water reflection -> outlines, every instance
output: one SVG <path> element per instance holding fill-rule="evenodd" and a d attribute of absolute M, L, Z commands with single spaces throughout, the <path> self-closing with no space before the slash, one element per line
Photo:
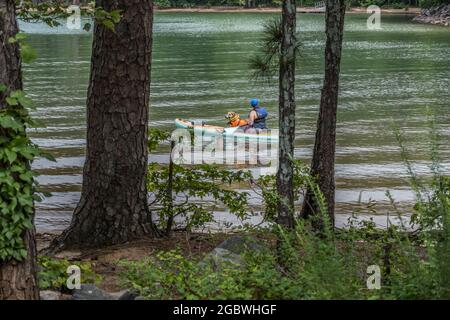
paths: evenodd
<path fill-rule="evenodd" d="M 425 136 L 427 131 L 425 108 L 430 107 L 435 113 L 441 127 L 443 168 L 450 173 L 450 145 L 448 141 L 450 133 L 449 93 L 450 79 L 450 30 L 446 28 L 413 24 L 408 17 L 383 15 L 381 32 L 367 32 L 365 15 L 351 14 L 347 19 L 339 112 L 337 161 L 338 211 L 344 215 L 355 209 L 361 190 L 365 201 L 371 198 L 380 202 L 380 214 L 387 211 L 387 200 L 383 193 L 389 187 L 401 207 L 410 208 L 413 200 L 407 184 L 390 123 L 395 122 L 405 131 L 408 142 L 415 150 L 410 154 L 419 173 L 428 175 L 428 150 Z M 251 72 L 248 68 L 248 58 L 256 52 L 262 22 L 272 18 L 274 14 L 188 14 L 156 14 L 150 125 L 172 131 L 174 117 L 189 118 L 223 126 L 223 114 L 231 110 L 245 115 L 248 111 L 247 99 L 258 96 L 271 113 L 268 122 L 270 127 L 277 127 L 277 99 L 276 84 L 269 86 L 250 80 Z M 54 196 L 38 204 L 37 224 L 40 229 L 62 228 L 70 219 L 70 214 L 79 197 L 85 142 L 85 104 L 89 73 L 91 35 L 82 31 L 76 32 L 61 27 L 56 29 L 21 23 L 21 29 L 30 34 L 28 41 L 38 50 L 38 59 L 24 70 L 26 88 L 38 105 L 32 115 L 46 126 L 29 131 L 34 141 L 54 154 L 57 159 L 55 164 L 39 158 L 33 167 L 43 175 L 38 179 L 44 189 L 54 192 Z M 299 26 L 303 47 L 302 58 L 297 75 L 298 123 L 295 155 L 307 163 L 311 154 L 323 73 L 323 15 L 301 14 Z M 167 162 L 167 146 L 151 157 L 152 161 Z"/>

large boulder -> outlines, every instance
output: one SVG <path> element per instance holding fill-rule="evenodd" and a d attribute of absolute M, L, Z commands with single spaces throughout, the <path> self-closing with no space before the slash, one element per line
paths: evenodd
<path fill-rule="evenodd" d="M 137 290 L 131 289 L 132 290 L 127 290 L 121 294 L 118 298 L 118 300 L 139 300 L 136 298 L 139 298 L 139 293 Z"/>
<path fill-rule="evenodd" d="M 214 269 L 220 269 L 224 264 L 233 265 L 239 266 L 243 264 L 243 261 L 241 256 L 237 254 L 235 254 L 230 251 L 226 249 L 218 248 L 214 248 L 202 261 L 202 263 L 212 263 Z"/>
<path fill-rule="evenodd" d="M 48 290 L 42 290 L 44 291 L 40 291 L 40 299 L 43 300 L 60 300 L 61 296 L 61 293 L 59 292 Z"/>
<path fill-rule="evenodd" d="M 227 250 L 235 254 L 239 255 L 248 251 L 261 251 L 262 247 L 255 238 L 248 236 L 232 236 L 221 243 L 216 247 L 222 249 Z"/>
<path fill-rule="evenodd" d="M 248 236 L 232 236 L 224 241 L 220 244 L 206 256 L 200 263 L 204 265 L 210 262 L 216 270 L 221 269 L 224 264 L 230 265 L 242 266 L 243 263 L 242 254 L 246 252 L 253 251 L 262 251 L 262 246 L 258 243 L 256 239 Z"/>
<path fill-rule="evenodd" d="M 75 289 L 73 292 L 72 296 L 72 300 L 117 300 L 118 298 L 98 288 L 94 285 L 90 284 L 83 284 L 80 289 Z"/>

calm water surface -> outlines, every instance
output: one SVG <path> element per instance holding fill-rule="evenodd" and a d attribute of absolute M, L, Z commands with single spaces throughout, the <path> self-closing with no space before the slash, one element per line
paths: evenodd
<path fill-rule="evenodd" d="M 337 143 L 337 199 L 341 222 L 359 207 L 359 197 L 365 203 L 372 199 L 378 203 L 378 222 L 386 221 L 384 215 L 389 209 L 384 191 L 390 189 L 400 207 L 411 208 L 414 198 L 408 187 L 395 139 L 390 124 L 394 121 L 405 131 L 408 144 L 413 148 L 411 156 L 419 173 L 428 176 L 426 107 L 432 108 L 437 117 L 441 135 L 443 169 L 450 174 L 450 105 L 450 28 L 412 24 L 409 16 L 383 15 L 381 31 L 366 31 L 366 15 L 348 15 L 345 38 Z M 273 18 L 275 14 L 217 13 L 157 13 L 155 20 L 155 36 L 150 115 L 150 126 L 168 130 L 173 129 L 173 118 L 180 117 L 203 120 L 215 124 L 223 124 L 223 114 L 231 110 L 246 114 L 248 98 L 259 97 L 271 113 L 269 124 L 274 129 L 277 125 L 277 99 L 276 84 L 269 86 L 250 80 L 249 59 L 257 50 L 263 22 Z M 52 192 L 53 196 L 38 204 L 37 227 L 41 230 L 60 230 L 66 226 L 80 195 L 85 143 L 85 100 L 88 83 L 91 45 L 91 34 L 62 28 L 50 29 L 44 26 L 21 23 L 22 29 L 29 34 L 29 42 L 38 50 L 38 60 L 24 68 L 25 86 L 38 105 L 32 115 L 46 126 L 31 131 L 32 140 L 56 156 L 57 162 L 53 163 L 40 159 L 33 166 L 41 174 L 39 181 L 44 189 Z M 323 75 L 324 15 L 303 14 L 298 17 L 303 46 L 301 62 L 297 74 L 297 98 L 298 102 L 296 156 L 306 162 L 310 160 Z M 152 156 L 154 161 L 167 162 L 167 149 L 162 149 L 159 153 Z M 227 214 L 218 212 L 218 218 L 224 220 L 230 219 Z M 253 202 L 257 207 L 259 200 L 254 198 Z"/>

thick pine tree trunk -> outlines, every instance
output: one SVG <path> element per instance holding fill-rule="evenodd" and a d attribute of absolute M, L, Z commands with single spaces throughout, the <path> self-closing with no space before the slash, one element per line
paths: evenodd
<path fill-rule="evenodd" d="M 13 261 L 0 261 L 0 300 L 9 299 L 29 300 L 34 299 L 39 299 L 39 293 L 37 284 L 36 273 L 37 269 L 36 262 L 36 252 L 35 233 L 34 229 L 24 231 L 23 237 L 27 252 L 27 257 L 23 262 Z M 8 39 L 14 36 L 19 32 L 15 14 L 15 0 L 0 0 L 0 84 L 4 84 L 7 88 L 6 92 L 0 94 L 0 109 L 5 108 L 6 104 L 5 99 L 11 91 L 22 90 L 22 80 L 20 50 L 18 45 L 8 43 Z M 0 168 L 2 163 L 0 161 Z"/>
<path fill-rule="evenodd" d="M 116 26 L 115 33 L 99 24 L 95 25 L 91 66 L 91 73 L 87 104 L 87 151 L 83 177 L 82 196 L 76 209 L 70 226 L 53 245 L 53 249 L 73 247 L 98 247 L 121 243 L 155 232 L 148 209 L 146 182 L 147 160 L 148 114 L 150 90 L 150 76 L 152 45 L 153 0 L 97 0 L 96 5 L 110 11 L 117 9 L 122 10 L 122 19 Z"/>
<path fill-rule="evenodd" d="M 277 220 L 279 224 L 289 228 L 293 227 L 294 223 L 294 201 L 293 178 L 293 165 L 292 160 L 294 156 L 295 128 L 295 76 L 296 44 L 296 5 L 295 0 L 284 0 L 282 4 L 282 15 L 281 26 L 283 35 L 281 47 L 279 78 L 279 165 L 277 175 L 277 190 L 279 195 L 278 212 Z"/>
<path fill-rule="evenodd" d="M 312 175 L 317 177 L 318 186 L 324 195 L 327 202 L 328 212 L 332 224 L 334 227 L 335 191 L 335 160 L 336 138 L 336 119 L 338 102 L 340 66 L 341 59 L 346 1 L 344 0 L 327 0 L 326 27 L 326 34 L 327 36 L 325 54 L 325 74 L 316 133 L 315 144 L 311 168 Z M 317 213 L 318 208 L 312 192 L 308 190 L 306 195 L 304 204 L 301 215 L 306 218 Z M 317 227 L 321 228 L 321 222 Z"/>

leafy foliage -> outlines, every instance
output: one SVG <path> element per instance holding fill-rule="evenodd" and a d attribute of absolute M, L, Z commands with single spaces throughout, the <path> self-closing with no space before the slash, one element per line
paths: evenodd
<path fill-rule="evenodd" d="M 185 257 L 177 251 L 159 252 L 155 258 L 137 262 L 121 262 L 126 271 L 121 275 L 125 284 L 136 289 L 147 299 L 390 299 L 450 299 L 450 179 L 439 170 L 438 136 L 433 118 L 430 114 L 430 153 L 433 159 L 430 167 L 435 176 L 430 183 L 423 182 L 414 172 L 412 164 L 407 160 L 407 149 L 400 138 L 401 148 L 412 186 L 417 195 L 416 215 L 414 222 L 420 228 L 413 232 L 402 223 L 398 225 L 389 224 L 385 229 L 378 228 L 373 221 L 349 220 L 347 229 L 333 230 L 328 217 L 325 200 L 313 179 L 301 165 L 296 161 L 296 196 L 301 196 L 301 190 L 308 187 L 313 191 L 319 210 L 314 217 L 297 221 L 294 230 L 286 230 L 276 225 L 266 233 L 261 230 L 259 243 L 264 244 L 259 251 L 243 252 L 239 263 L 223 261 L 219 268 L 212 260 Z M 274 215 L 277 196 L 273 178 L 269 176 L 259 180 L 268 216 Z M 376 265 L 381 268 L 381 290 L 369 290 L 366 285 L 367 277 L 367 266 Z M 392 197 L 387 193 L 392 201 L 394 211 L 400 215 Z M 316 227 L 317 218 L 323 226 L 319 231 Z M 273 238 L 277 239 L 277 246 L 273 246 Z"/>
<path fill-rule="evenodd" d="M 26 63 L 30 63 L 35 60 L 37 55 L 35 49 L 30 46 L 25 40 L 26 39 L 26 35 L 22 33 L 18 33 L 16 36 L 11 38 L 7 41 L 11 44 L 17 43 L 20 45 L 21 51 L 21 56 L 24 62 Z M 27 104 L 29 105 L 24 105 L 22 106 L 29 107 L 31 103 Z"/>
<path fill-rule="evenodd" d="M 35 175 L 31 170 L 31 163 L 36 157 L 41 156 L 54 161 L 52 156 L 43 152 L 27 137 L 26 130 L 32 126 L 33 122 L 28 113 L 28 109 L 33 107 L 33 101 L 21 90 L 12 91 L 4 84 L 0 84 L 0 91 L 1 95 L 8 94 L 5 98 L 5 105 L 0 110 L 0 257 L 0 261 L 6 261 L 11 259 L 22 260 L 26 258 L 27 253 L 23 239 L 24 230 L 32 228 L 32 221 L 34 213 L 34 201 L 39 201 L 41 197 L 36 193 L 37 184 L 34 179 Z M 59 26 L 63 18 L 67 18 L 72 14 L 67 10 L 67 6 L 58 2 L 47 2 L 35 4 L 30 1 L 24 1 L 18 10 L 17 17 L 25 21 L 32 22 L 42 21 L 52 27 Z M 120 10 L 108 12 L 100 8 L 86 8 L 85 13 L 91 15 L 97 22 L 114 31 L 116 25 L 121 19 Z M 26 63 L 32 62 L 36 57 L 36 51 L 25 42 L 26 35 L 19 33 L 8 40 L 9 44 L 15 44 L 20 46 L 22 59 Z"/>
<path fill-rule="evenodd" d="M 274 248 L 268 243 L 259 250 L 242 252 L 242 262 L 223 260 L 218 267 L 213 259 L 184 258 L 178 251 L 160 252 L 155 258 L 137 262 L 120 262 L 125 268 L 122 278 L 125 285 L 130 286 L 139 291 L 140 295 L 148 299 L 321 299 L 352 299 L 360 297 L 360 293 L 364 288 L 364 281 L 354 270 L 355 265 L 346 253 L 338 250 L 332 238 L 325 238 L 313 232 L 310 221 L 299 221 L 294 232 L 279 228 L 275 230 L 282 243 L 281 249 Z M 280 255 L 284 261 L 280 265 Z"/>
<path fill-rule="evenodd" d="M 281 24 L 281 19 L 277 18 L 264 23 L 263 28 L 263 36 L 260 42 L 259 53 L 250 58 L 250 69 L 254 70 L 253 77 L 255 79 L 261 79 L 269 82 L 272 78 L 278 74 L 280 63 L 282 39 L 283 39 L 283 32 Z M 294 59 L 298 59 L 300 55 L 301 44 L 298 33 L 295 40 Z"/>
<path fill-rule="evenodd" d="M 66 10 L 67 6 L 60 3 L 46 2 L 33 3 L 33 1 L 25 0 L 21 4 L 18 8 L 17 13 L 17 18 L 27 22 L 43 22 L 51 27 L 57 27 L 61 25 L 61 21 L 68 18 L 71 14 Z"/>
<path fill-rule="evenodd" d="M 0 107 L 0 261 L 6 261 L 12 259 L 20 261 L 26 258 L 27 253 L 23 239 L 24 230 L 32 228 L 32 221 L 34 213 L 34 201 L 39 201 L 40 197 L 36 192 L 37 184 L 34 178 L 36 174 L 31 171 L 31 162 L 40 155 L 54 161 L 52 156 L 41 151 L 27 136 L 26 130 L 32 126 L 33 122 L 29 115 L 28 109 L 33 107 L 33 101 L 21 90 L 12 91 L 4 84 L 0 84 L 0 94 L 7 95 L 4 99 L 5 105 Z M 34 50 L 24 42 L 25 36 L 19 33 L 14 37 L 9 39 L 9 43 L 20 45 L 23 61 L 30 62 L 35 58 Z"/>
<path fill-rule="evenodd" d="M 158 169 L 158 165 L 154 164 L 149 166 L 148 190 L 155 193 L 155 198 L 152 209 L 158 212 L 160 225 L 166 227 L 167 217 L 183 217 L 187 229 L 190 230 L 195 227 L 203 226 L 205 223 L 213 221 L 213 208 L 209 209 L 207 204 L 203 204 L 199 202 L 193 202 L 191 198 L 196 198 L 200 200 L 207 198 L 213 202 L 219 201 L 227 207 L 231 213 L 244 220 L 249 209 L 247 202 L 248 194 L 233 190 L 229 187 L 232 183 L 245 182 L 249 177 L 249 173 L 242 171 L 233 172 L 221 169 L 215 166 L 205 165 L 186 167 L 174 165 L 173 180 L 173 191 L 174 195 L 182 199 L 171 207 L 168 203 L 175 201 L 171 197 L 167 195 L 166 189 L 168 177 L 168 167 Z"/>
<path fill-rule="evenodd" d="M 280 19 L 274 19 L 264 24 L 264 31 L 259 52 L 261 53 L 250 58 L 250 68 L 255 70 L 253 77 L 256 79 L 260 78 L 265 79 L 270 79 L 276 75 L 278 71 L 279 63 L 280 49 L 282 38 L 281 22 Z"/>
<path fill-rule="evenodd" d="M 17 17 L 24 21 L 35 23 L 38 22 L 42 22 L 51 27 L 57 27 L 62 25 L 62 23 L 72 16 L 73 12 L 68 10 L 69 6 L 61 1 L 51 1 L 35 3 L 31 1 L 27 0 L 22 2 L 22 5 L 18 8 Z M 101 7 L 95 7 L 95 2 L 91 2 L 88 6 L 84 6 L 80 7 L 80 15 L 90 17 L 99 24 L 112 31 L 115 32 L 115 25 L 119 23 L 121 19 L 121 11 L 119 10 L 106 11 Z M 90 22 L 86 22 L 83 26 L 84 31 L 89 31 L 92 26 Z"/>
<path fill-rule="evenodd" d="M 34 201 L 40 199 L 36 193 L 36 185 L 34 178 L 35 174 L 30 170 L 30 165 L 34 158 L 43 154 L 35 144 L 26 136 L 26 128 L 32 124 L 26 106 L 32 106 L 32 101 L 21 91 L 13 91 L 6 99 L 7 107 L 0 110 L 0 234 L 0 260 L 6 261 L 10 259 L 23 260 L 27 254 L 22 237 L 25 229 L 32 228 L 32 219 L 34 212 Z"/>
<path fill-rule="evenodd" d="M 235 264 L 228 263 L 222 267 L 220 273 L 215 272 L 213 265 L 209 263 L 205 264 L 199 264 L 197 260 L 184 258 L 178 251 L 171 251 L 167 252 L 159 252 L 154 260 L 145 260 L 138 262 L 130 262 L 122 261 L 120 265 L 128 269 L 122 276 L 126 285 L 130 285 L 140 293 L 144 298 L 151 299 L 187 299 L 191 300 L 200 299 L 232 299 L 230 298 L 244 299 L 249 298 L 249 290 L 243 287 L 239 280 L 240 271 Z"/>
<path fill-rule="evenodd" d="M 260 196 L 264 206 L 264 220 L 270 222 L 275 222 L 277 214 L 277 207 L 279 200 L 276 184 L 276 175 L 264 175 L 259 177 L 256 181 L 250 180 L 253 182 L 252 187 L 253 191 Z M 304 165 L 298 160 L 294 160 L 294 201 L 297 201 L 304 195 L 306 188 L 311 181 L 309 174 L 309 168 Z"/>
<path fill-rule="evenodd" d="M 450 179 L 444 175 L 440 164 L 441 160 L 439 154 L 439 135 L 436 127 L 435 118 L 428 108 L 427 112 L 429 132 L 428 133 L 429 146 L 430 148 L 429 152 L 431 159 L 429 168 L 432 175 L 431 183 L 424 182 L 414 171 L 413 165 L 409 159 L 410 152 L 406 146 L 403 134 L 398 127 L 394 127 L 396 137 L 400 147 L 401 153 L 401 157 L 404 163 L 408 173 L 410 185 L 416 196 L 417 202 L 415 206 L 415 212 L 412 217 L 412 223 L 422 229 L 428 231 L 426 234 L 436 228 L 442 227 L 445 223 L 445 217 L 450 211 L 449 201 L 450 195 Z"/>
<path fill-rule="evenodd" d="M 415 173 L 412 163 L 408 159 L 410 153 L 404 142 L 403 133 L 396 127 L 395 131 L 401 150 L 401 155 L 408 173 L 411 187 L 416 195 L 417 202 L 415 206 L 415 212 L 411 218 L 412 223 L 417 227 L 418 243 L 425 248 L 426 259 L 417 255 L 409 254 L 415 257 L 415 264 L 409 266 L 410 273 L 395 276 L 392 283 L 397 284 L 400 293 L 404 294 L 406 298 L 424 297 L 449 299 L 450 293 L 450 178 L 443 173 L 440 163 L 441 159 L 439 153 L 440 138 L 435 121 L 435 117 L 429 108 L 427 111 L 429 132 L 428 137 L 430 149 L 429 153 L 431 158 L 430 167 L 432 178 L 430 182 L 426 182 Z M 412 292 L 404 292 L 401 287 L 409 284 Z"/>
<path fill-rule="evenodd" d="M 224 260 L 219 267 L 212 260 L 184 257 L 179 251 L 159 252 L 155 258 L 137 262 L 120 262 L 125 268 L 122 277 L 125 285 L 136 289 L 144 298 L 151 299 L 386 299 L 441 299 L 449 297 L 448 271 L 450 263 L 447 246 L 428 244 L 424 247 L 415 241 L 403 230 L 393 226 L 385 230 L 376 228 L 373 222 L 360 222 L 352 224 L 348 230 L 343 230 L 334 235 L 326 215 L 321 218 L 329 232 L 317 232 L 313 220 L 298 220 L 294 230 L 287 230 L 277 227 L 273 232 L 279 240 L 278 248 L 272 247 L 270 241 L 260 242 L 267 244 L 259 251 L 242 252 L 241 263 Z M 366 270 L 369 265 L 382 266 L 382 285 L 380 290 L 369 290 L 366 286 L 367 275 Z"/>
<path fill-rule="evenodd" d="M 173 163 L 167 166 L 161 166 L 156 163 L 151 163 L 148 170 L 147 181 L 147 188 L 153 195 L 153 200 L 151 204 L 151 211 L 157 212 L 159 227 L 169 233 L 175 218 L 182 218 L 186 229 L 190 230 L 196 227 L 200 227 L 214 220 L 213 212 L 214 208 L 213 204 L 218 202 L 224 205 L 230 212 L 243 220 L 248 216 L 249 209 L 248 204 L 248 194 L 231 189 L 232 184 L 246 182 L 251 179 L 251 173 L 242 170 L 234 171 L 228 170 L 211 165 L 182 166 Z M 156 129 L 150 129 L 148 144 L 150 151 L 154 150 L 160 143 L 168 138 L 168 134 Z M 170 183 L 171 189 L 167 189 Z M 207 204 L 202 200 L 208 200 Z"/>
<path fill-rule="evenodd" d="M 51 289 L 65 291 L 67 290 L 66 283 L 68 276 L 67 271 L 68 267 L 74 265 L 79 267 L 81 271 L 81 283 L 86 284 L 91 283 L 96 284 L 100 282 L 102 278 L 92 270 L 92 265 L 87 262 L 76 262 L 63 259 L 54 259 L 44 256 L 38 258 L 39 271 L 38 274 L 38 280 L 40 289 Z"/>
<path fill-rule="evenodd" d="M 118 10 L 107 11 L 100 7 L 95 9 L 93 16 L 96 22 L 108 29 L 114 32 L 115 32 L 115 26 L 120 22 L 121 18 L 121 12 L 122 11 Z M 85 30 L 87 29 L 85 26 Z"/>

